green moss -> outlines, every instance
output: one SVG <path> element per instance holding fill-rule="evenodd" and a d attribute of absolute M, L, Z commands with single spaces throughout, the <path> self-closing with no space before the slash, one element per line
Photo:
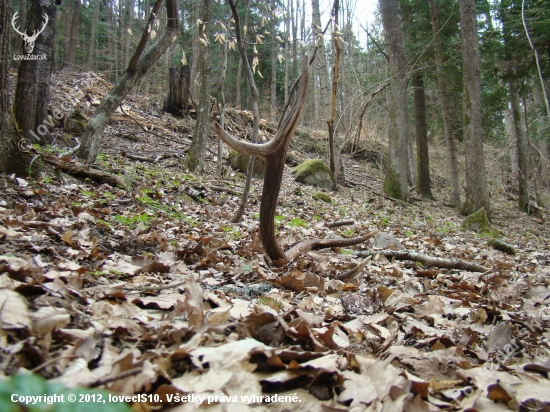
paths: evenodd
<path fill-rule="evenodd" d="M 408 200 L 402 198 L 402 191 L 400 181 L 400 177 L 399 173 L 395 170 L 388 164 L 387 166 L 385 178 L 384 183 L 384 192 L 390 197 L 403 200 Z"/>
<path fill-rule="evenodd" d="M 462 224 L 462 228 L 476 231 L 477 232 L 485 232 L 491 230 L 490 225 L 485 209 L 482 208 L 477 211 L 473 213 L 466 217 Z"/>
<path fill-rule="evenodd" d="M 312 197 L 313 199 L 322 201 L 326 203 L 332 203 L 332 201 L 331 197 L 327 194 L 320 192 L 316 192 Z"/>
<path fill-rule="evenodd" d="M 295 174 L 295 180 L 302 183 L 325 188 L 332 191 L 336 185 L 334 176 L 326 164 L 321 159 L 312 159 L 304 162 L 290 170 L 291 174 Z"/>
<path fill-rule="evenodd" d="M 228 159 L 233 169 L 237 170 L 243 173 L 247 172 L 249 157 L 248 155 L 241 154 L 239 151 L 231 150 L 228 155 Z M 253 172 L 254 176 L 260 176 L 264 174 L 265 168 L 265 162 L 259 158 L 255 158 Z"/>
<path fill-rule="evenodd" d="M 494 239 L 496 238 L 489 240 L 488 244 L 497 250 L 501 251 L 510 255 L 516 255 L 516 250 L 514 246 L 500 239 Z"/>

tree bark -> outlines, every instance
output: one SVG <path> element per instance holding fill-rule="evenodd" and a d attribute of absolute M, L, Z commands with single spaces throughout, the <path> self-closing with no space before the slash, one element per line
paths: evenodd
<path fill-rule="evenodd" d="M 243 64 L 243 62 L 239 53 L 239 60 L 237 72 L 236 83 L 236 90 L 235 107 L 240 109 L 241 107 L 241 76 Z M 250 0 L 247 0 L 246 5 L 246 9 L 245 16 L 244 25 L 246 28 L 248 24 L 249 12 L 249 6 Z"/>
<path fill-rule="evenodd" d="M 104 129 L 114 112 L 139 79 L 144 76 L 147 72 L 159 59 L 177 37 L 178 27 L 177 12 L 175 0 L 166 0 L 166 5 L 168 12 L 168 25 L 163 34 L 144 52 L 152 28 L 158 16 L 162 0 L 157 0 L 152 11 L 135 53 L 123 75 L 102 101 L 88 122 L 81 143 L 80 149 L 77 153 L 78 157 L 92 163 L 96 160 L 99 151 L 99 147 Z"/>
<path fill-rule="evenodd" d="M 459 0 L 461 16 L 463 79 L 464 84 L 463 101 L 463 123 L 466 169 L 466 200 L 462 207 L 462 211 L 466 216 L 484 207 L 489 219 L 491 216 L 491 210 L 488 190 L 482 139 L 480 61 L 479 46 L 477 30 L 477 16 L 475 6 L 475 0 Z"/>
<path fill-rule="evenodd" d="M 332 89 L 330 115 L 327 122 L 329 138 L 329 151 L 330 169 L 334 175 L 335 179 L 338 184 L 345 184 L 345 179 L 341 157 L 341 149 L 337 131 L 334 127 L 334 121 L 336 110 L 338 87 L 340 58 L 341 50 L 339 42 L 340 40 L 339 35 L 336 34 L 339 30 L 338 20 L 339 16 L 339 0 L 335 0 L 333 7 L 333 35 L 335 55 L 334 60 L 332 82 Z"/>
<path fill-rule="evenodd" d="M 44 15 L 48 16 L 48 22 L 43 31 L 36 39 L 33 54 L 38 55 L 45 55 L 45 59 L 39 60 L 23 60 L 19 68 L 14 101 L 14 113 L 17 124 L 27 142 L 44 144 L 49 141 L 49 129 L 43 124 L 47 114 L 47 106 L 49 97 L 50 79 L 54 61 L 55 26 L 57 6 L 55 0 L 40 0 L 32 2 L 28 13 L 26 31 L 30 33 L 43 27 L 44 21 Z"/>
<path fill-rule="evenodd" d="M 201 4 L 201 0 L 195 0 L 194 14 L 195 18 L 195 26 L 192 43 L 192 60 L 190 76 L 191 76 L 191 87 L 190 89 L 192 98 L 196 98 L 196 89 L 197 85 L 196 81 L 197 73 L 199 62 L 199 52 L 201 44 L 199 40 L 200 32 L 200 26 L 197 22 L 201 14 L 199 5 Z"/>
<path fill-rule="evenodd" d="M 409 199 L 408 187 L 409 163 L 409 154 L 408 150 L 409 138 L 409 128 L 405 57 L 403 36 L 398 8 L 396 0 L 380 0 L 380 7 L 385 35 L 389 51 L 390 79 L 392 100 L 390 110 L 391 133 L 389 137 L 388 156 L 385 175 L 384 186 L 385 193 L 390 196 L 405 201 Z"/>
<path fill-rule="evenodd" d="M 518 171 L 518 204 L 520 211 L 529 212 L 529 201 L 528 178 L 529 174 L 528 155 L 528 146 L 526 133 L 524 126 L 522 111 L 518 94 L 518 87 L 516 69 L 513 61 L 509 61 L 507 70 L 508 74 L 509 91 L 513 130 L 517 149 Z"/>
<path fill-rule="evenodd" d="M 173 115 L 182 116 L 183 112 L 187 110 L 189 93 L 190 74 L 188 65 L 183 65 L 179 69 L 174 67 L 169 68 L 169 87 L 168 94 L 164 102 L 162 110 Z"/>
<path fill-rule="evenodd" d="M 78 46 L 78 37 L 80 21 L 80 10 L 81 4 L 80 0 L 75 0 L 72 12 L 71 28 L 69 45 L 68 62 L 76 64 L 76 54 Z"/>
<path fill-rule="evenodd" d="M 271 14 L 270 18 L 271 42 L 271 98 L 270 107 L 271 119 L 273 122 L 277 122 L 276 103 L 277 81 L 276 52 L 275 25 L 275 0 L 271 0 Z"/>
<path fill-rule="evenodd" d="M 439 33 L 440 28 L 439 25 L 435 0 L 428 0 L 432 26 L 432 30 L 434 38 L 434 44 L 435 60 L 437 77 L 440 103 L 443 120 L 444 132 L 445 139 L 447 144 L 449 168 L 449 176 L 451 184 L 451 204 L 455 207 L 459 208 L 461 203 L 460 196 L 459 173 L 458 165 L 456 143 L 452 128 L 452 119 L 449 100 L 447 90 L 444 65 L 443 52 L 441 37 Z"/>
<path fill-rule="evenodd" d="M 126 29 L 123 35 L 125 39 L 124 50 L 124 66 L 128 65 L 130 57 L 131 41 L 133 34 L 130 34 L 132 31 L 134 19 L 134 14 L 135 0 L 127 0 L 125 6 L 125 13 L 127 17 L 126 22 Z"/>
<path fill-rule="evenodd" d="M 71 25 L 72 21 L 74 4 L 74 0 L 66 0 L 64 6 L 64 17 L 65 21 L 64 30 L 64 50 L 63 57 L 64 61 L 68 61 L 69 59 L 70 46 L 71 30 Z"/>
<path fill-rule="evenodd" d="M 320 102 L 319 106 L 319 117 L 323 124 L 329 119 L 330 107 L 330 92 L 327 57 L 324 40 L 322 33 L 319 0 L 312 0 L 312 30 L 314 37 L 314 41 L 318 46 L 314 67 L 315 75 L 314 77 L 318 77 L 320 88 L 320 94 L 319 98 Z"/>
<path fill-rule="evenodd" d="M 101 2 L 100 0 L 95 0 L 93 14 L 91 25 L 91 29 L 90 42 L 88 54 L 88 66 L 91 70 L 95 61 L 95 48 L 96 42 L 97 26 L 99 18 L 99 14 Z"/>
<path fill-rule="evenodd" d="M 23 176 L 27 175 L 27 168 L 30 163 L 31 159 L 30 153 L 26 151 L 26 147 L 18 147 L 19 136 L 17 134 L 14 117 L 13 118 L 9 95 L 9 75 L 8 77 L 10 62 L 10 31 L 11 5 L 9 0 L 0 0 L 0 127 L 0 169 L 7 173 L 14 173 L 19 176 Z"/>
<path fill-rule="evenodd" d="M 539 171 L 542 184 L 546 186 L 550 186 L 550 162 L 548 146 L 550 138 L 550 133 L 548 133 L 550 125 L 550 120 L 545 115 L 544 104 L 544 97 L 537 79 L 533 79 L 533 98 L 538 116 L 537 129 L 538 134 L 537 139 L 537 143 L 540 153 L 540 162 Z"/>
<path fill-rule="evenodd" d="M 210 104 L 209 79 L 211 70 L 210 63 L 210 54 L 209 47 L 201 42 L 198 51 L 199 56 L 198 69 L 199 71 L 198 76 L 199 80 L 198 109 L 196 122 L 194 130 L 192 143 L 184 159 L 183 166 L 186 170 L 202 173 L 204 169 L 204 163 L 206 152 L 206 148 L 210 126 Z M 209 32 L 211 0 L 203 0 L 203 7 L 201 7 L 200 18 L 203 22 L 200 26 L 200 36 L 207 41 Z"/>
<path fill-rule="evenodd" d="M 515 184 L 518 180 L 518 176 L 519 170 L 518 160 L 517 143 L 514 128 L 513 115 L 511 109 L 505 109 L 504 113 L 506 140 L 510 147 L 510 161 L 512 176 Z"/>
<path fill-rule="evenodd" d="M 415 129 L 416 135 L 417 163 L 417 191 L 421 194 L 423 198 L 432 199 L 430 176 L 428 143 L 426 113 L 426 98 L 424 88 L 424 82 L 420 73 L 416 72 L 412 78 L 414 102 Z"/>

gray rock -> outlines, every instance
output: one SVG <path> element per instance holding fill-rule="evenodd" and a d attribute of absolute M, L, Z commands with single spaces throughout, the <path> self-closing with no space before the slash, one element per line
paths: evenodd
<path fill-rule="evenodd" d="M 334 190 L 336 186 L 334 177 L 328 166 L 320 159 L 311 159 L 291 169 L 291 173 L 295 174 L 295 180 L 300 183 L 321 188 L 324 188 L 328 190 Z"/>
<path fill-rule="evenodd" d="M 378 232 L 373 239 L 373 245 L 375 248 L 388 249 L 404 250 L 404 248 L 400 242 L 392 235 L 384 232 Z"/>

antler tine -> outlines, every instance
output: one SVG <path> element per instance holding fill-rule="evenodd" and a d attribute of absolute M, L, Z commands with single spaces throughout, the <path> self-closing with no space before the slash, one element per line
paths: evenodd
<path fill-rule="evenodd" d="M 12 18 L 12 26 L 17 33 L 22 36 L 25 36 L 26 34 L 27 33 L 23 33 L 16 27 L 15 23 L 18 17 L 19 11 L 16 11 Z"/>
<path fill-rule="evenodd" d="M 309 60 L 306 54 L 303 59 L 301 79 L 300 82 L 300 86 L 296 100 L 293 105 L 288 114 L 276 132 L 275 137 L 270 142 L 265 144 L 270 146 L 270 151 L 275 151 L 282 145 L 286 145 L 287 140 L 292 136 L 300 120 L 305 108 L 305 101 L 307 97 L 309 81 Z"/>
<path fill-rule="evenodd" d="M 253 144 L 248 142 L 244 142 L 237 139 L 227 132 L 220 126 L 218 122 L 214 122 L 214 127 L 216 132 L 220 138 L 224 142 L 233 149 L 244 154 L 258 157 L 265 158 L 269 152 L 268 148 L 268 144 Z"/>
<path fill-rule="evenodd" d="M 46 27 L 49 20 L 48 15 L 44 13 L 43 15 L 45 19 L 45 21 L 42 27 L 39 31 L 34 30 L 33 33 L 33 35 L 29 38 L 32 40 L 36 40 L 37 37 L 43 32 Z"/>

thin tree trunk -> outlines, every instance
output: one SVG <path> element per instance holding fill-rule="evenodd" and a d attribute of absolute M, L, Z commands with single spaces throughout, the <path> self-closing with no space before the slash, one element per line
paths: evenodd
<path fill-rule="evenodd" d="M 230 5 L 235 23 L 235 29 L 238 49 L 244 66 L 248 84 L 250 88 L 252 99 L 253 129 L 251 139 L 254 144 L 258 141 L 259 121 L 259 109 L 258 105 L 259 99 L 259 94 L 256 86 L 251 68 L 244 47 L 241 31 L 242 30 L 238 13 L 233 0 L 228 0 Z M 237 210 L 231 220 L 232 223 L 236 223 L 240 221 L 244 213 L 249 193 L 254 164 L 255 156 L 249 156 L 245 184 L 238 209 Z"/>
<path fill-rule="evenodd" d="M 461 211 L 467 215 L 484 208 L 489 218 L 491 218 L 491 210 L 488 190 L 482 139 L 480 62 L 479 45 L 477 31 L 477 17 L 475 5 L 475 0 L 459 0 L 461 16 L 463 79 L 464 84 L 463 101 L 463 123 L 466 171 L 466 199 Z"/>
<path fill-rule="evenodd" d="M 434 0 L 428 0 L 434 38 L 435 60 L 440 102 L 444 128 L 444 134 L 447 145 L 449 168 L 449 174 L 451 185 L 451 204 L 455 207 L 460 207 L 460 194 L 459 175 L 456 144 L 452 129 L 452 119 L 446 84 L 444 65 L 443 52 L 436 6 Z"/>
<path fill-rule="evenodd" d="M 127 0 L 125 4 L 126 8 L 125 13 L 127 17 L 126 22 L 126 29 L 124 35 L 125 42 L 124 47 L 124 65 L 127 66 L 129 62 L 130 58 L 131 41 L 133 34 L 132 32 L 134 19 L 134 14 L 135 0 Z"/>
<path fill-rule="evenodd" d="M 340 144 L 337 131 L 334 127 L 334 121 L 336 110 L 339 75 L 339 70 L 341 49 L 339 44 L 340 38 L 336 33 L 339 32 L 339 28 L 338 24 L 339 18 L 339 0 L 335 0 L 333 7 L 333 33 L 335 57 L 334 61 L 332 81 L 332 86 L 331 107 L 329 120 L 327 121 L 329 138 L 329 150 L 330 168 L 334 175 L 335 179 L 338 184 L 345 184 L 345 179 L 341 157 L 341 153 Z"/>
<path fill-rule="evenodd" d="M 288 101 L 289 83 L 289 76 L 290 54 L 290 49 L 289 45 L 290 37 L 290 18 L 291 20 L 290 14 L 287 7 L 285 14 L 285 53 L 284 57 L 285 61 L 285 65 L 284 88 L 284 105 L 286 105 Z"/>
<path fill-rule="evenodd" d="M 69 61 L 70 48 L 71 26 L 73 16 L 73 12 L 74 4 L 75 0 L 65 0 L 64 17 L 65 21 L 64 30 L 64 51 L 63 58 L 65 61 Z"/>
<path fill-rule="evenodd" d="M 80 10 L 81 4 L 80 0 L 75 0 L 74 6 L 72 10 L 73 15 L 72 15 L 70 36 L 68 60 L 71 63 L 76 64 L 76 56 L 78 45 L 78 38 L 80 19 Z"/>
<path fill-rule="evenodd" d="M 76 155 L 81 159 L 86 159 L 90 164 L 94 162 L 99 152 L 99 147 L 104 129 L 114 112 L 139 79 L 144 76 L 147 72 L 159 59 L 177 37 L 178 29 L 177 11 L 174 0 L 166 0 L 166 7 L 168 11 L 168 24 L 166 29 L 156 42 L 151 45 L 148 50 L 145 50 L 153 25 L 158 17 L 159 10 L 162 4 L 162 0 L 157 0 L 155 4 L 136 50 L 127 68 L 120 79 L 104 98 L 88 122 L 82 140 L 80 149 Z"/>
<path fill-rule="evenodd" d="M 388 160 L 386 167 L 384 186 L 385 193 L 392 197 L 407 201 L 409 197 L 408 189 L 409 161 L 408 145 L 409 139 L 409 128 L 406 74 L 406 66 L 403 37 L 399 12 L 396 0 L 380 0 L 380 7 L 385 35 L 388 44 L 390 59 L 390 71 L 392 98 L 390 110 L 391 133 L 389 137 Z"/>
<path fill-rule="evenodd" d="M 242 60 L 239 54 L 239 60 L 237 72 L 236 83 L 236 90 L 235 107 L 237 108 L 241 108 L 241 76 L 243 64 Z M 246 7 L 244 25 L 246 28 L 248 24 L 249 10 L 249 6 L 250 0 L 247 0 Z"/>
<path fill-rule="evenodd" d="M 434 199 L 431 190 L 428 144 L 426 113 L 426 99 L 422 75 L 417 71 L 412 78 L 414 102 L 415 128 L 416 134 L 417 159 L 417 183 L 416 188 L 423 198 Z"/>
<path fill-rule="evenodd" d="M 270 20 L 271 40 L 271 100 L 270 107 L 271 119 L 274 123 L 277 121 L 276 104 L 277 78 L 276 55 L 275 23 L 275 0 L 271 0 L 271 16 Z"/>
<path fill-rule="evenodd" d="M 297 11 L 295 15 L 294 0 L 290 0 L 291 14 L 290 16 L 292 28 L 292 76 L 291 81 L 292 83 L 296 80 L 297 76 L 297 63 L 298 57 L 297 52 L 297 48 L 298 40 L 297 42 L 298 20 L 299 15 L 298 15 Z"/>
<path fill-rule="evenodd" d="M 518 180 L 518 176 L 519 170 L 518 162 L 517 143 L 514 129 L 514 125 L 512 111 L 509 109 L 505 109 L 504 113 L 506 140 L 510 147 L 510 161 L 512 176 L 515 184 Z"/>
<path fill-rule="evenodd" d="M 43 32 L 36 38 L 33 54 L 38 55 L 45 55 L 46 59 L 36 60 L 26 60 L 22 61 L 18 71 L 18 75 L 15 92 L 14 107 L 14 113 L 17 124 L 23 135 L 23 138 L 32 143 L 44 143 L 49 142 L 49 129 L 44 123 L 47 113 L 47 107 L 49 96 L 50 80 L 54 59 L 55 25 L 57 8 L 54 0 L 38 0 L 32 2 L 27 18 L 26 32 L 30 33 L 44 28 Z M 48 24 L 44 25 L 44 15 L 48 15 Z"/>
<path fill-rule="evenodd" d="M 318 46 L 315 62 L 315 77 L 319 77 L 320 93 L 320 112 L 319 117 L 323 123 L 328 121 L 330 113 L 330 92 L 327 57 L 324 40 L 322 35 L 319 0 L 312 0 L 312 11 L 313 15 L 312 24 L 312 29 L 314 37 L 314 41 Z"/>
<path fill-rule="evenodd" d="M 99 14 L 101 2 L 100 0 L 95 0 L 94 7 L 91 29 L 90 42 L 88 54 L 88 66 L 91 70 L 93 65 L 95 61 L 95 50 L 96 40 L 97 26 L 99 18 Z"/>
<path fill-rule="evenodd" d="M 513 61 L 509 61 L 507 70 L 508 74 L 508 81 L 510 88 L 509 92 L 512 117 L 513 130 L 517 149 L 518 171 L 518 203 L 519 209 L 525 212 L 529 212 L 529 201 L 528 178 L 529 174 L 528 159 L 528 146 L 520 102 L 518 94 L 518 86 L 516 78 L 516 69 Z"/>
<path fill-rule="evenodd" d="M 225 92 L 224 87 L 226 75 L 228 58 L 228 42 L 224 42 L 223 47 L 223 63 L 220 83 L 221 101 L 220 125 L 223 130 L 225 127 L 224 123 L 225 121 Z M 218 144 L 217 175 L 221 177 L 222 173 L 223 165 L 223 145 L 222 141 L 218 136 Z"/>
<path fill-rule="evenodd" d="M 192 98 L 196 98 L 196 89 L 197 85 L 196 81 L 197 73 L 199 62 L 199 52 L 201 44 L 199 39 L 200 33 L 200 26 L 197 22 L 201 14 L 199 6 L 202 0 L 195 0 L 195 6 L 194 10 L 195 20 L 195 26 L 192 43 L 192 49 L 193 55 L 191 67 L 191 84 L 190 89 Z"/>
<path fill-rule="evenodd" d="M 537 143 L 540 153 L 540 164 L 539 168 L 541 181 L 543 185 L 550 186 L 550 163 L 548 145 L 550 137 L 549 129 L 550 125 L 550 119 L 545 116 L 544 103 L 543 101 L 544 97 L 541 91 L 540 86 L 538 83 L 538 79 L 534 79 L 533 84 L 533 98 L 536 112 L 538 115 L 537 130 L 538 134 Z"/>

